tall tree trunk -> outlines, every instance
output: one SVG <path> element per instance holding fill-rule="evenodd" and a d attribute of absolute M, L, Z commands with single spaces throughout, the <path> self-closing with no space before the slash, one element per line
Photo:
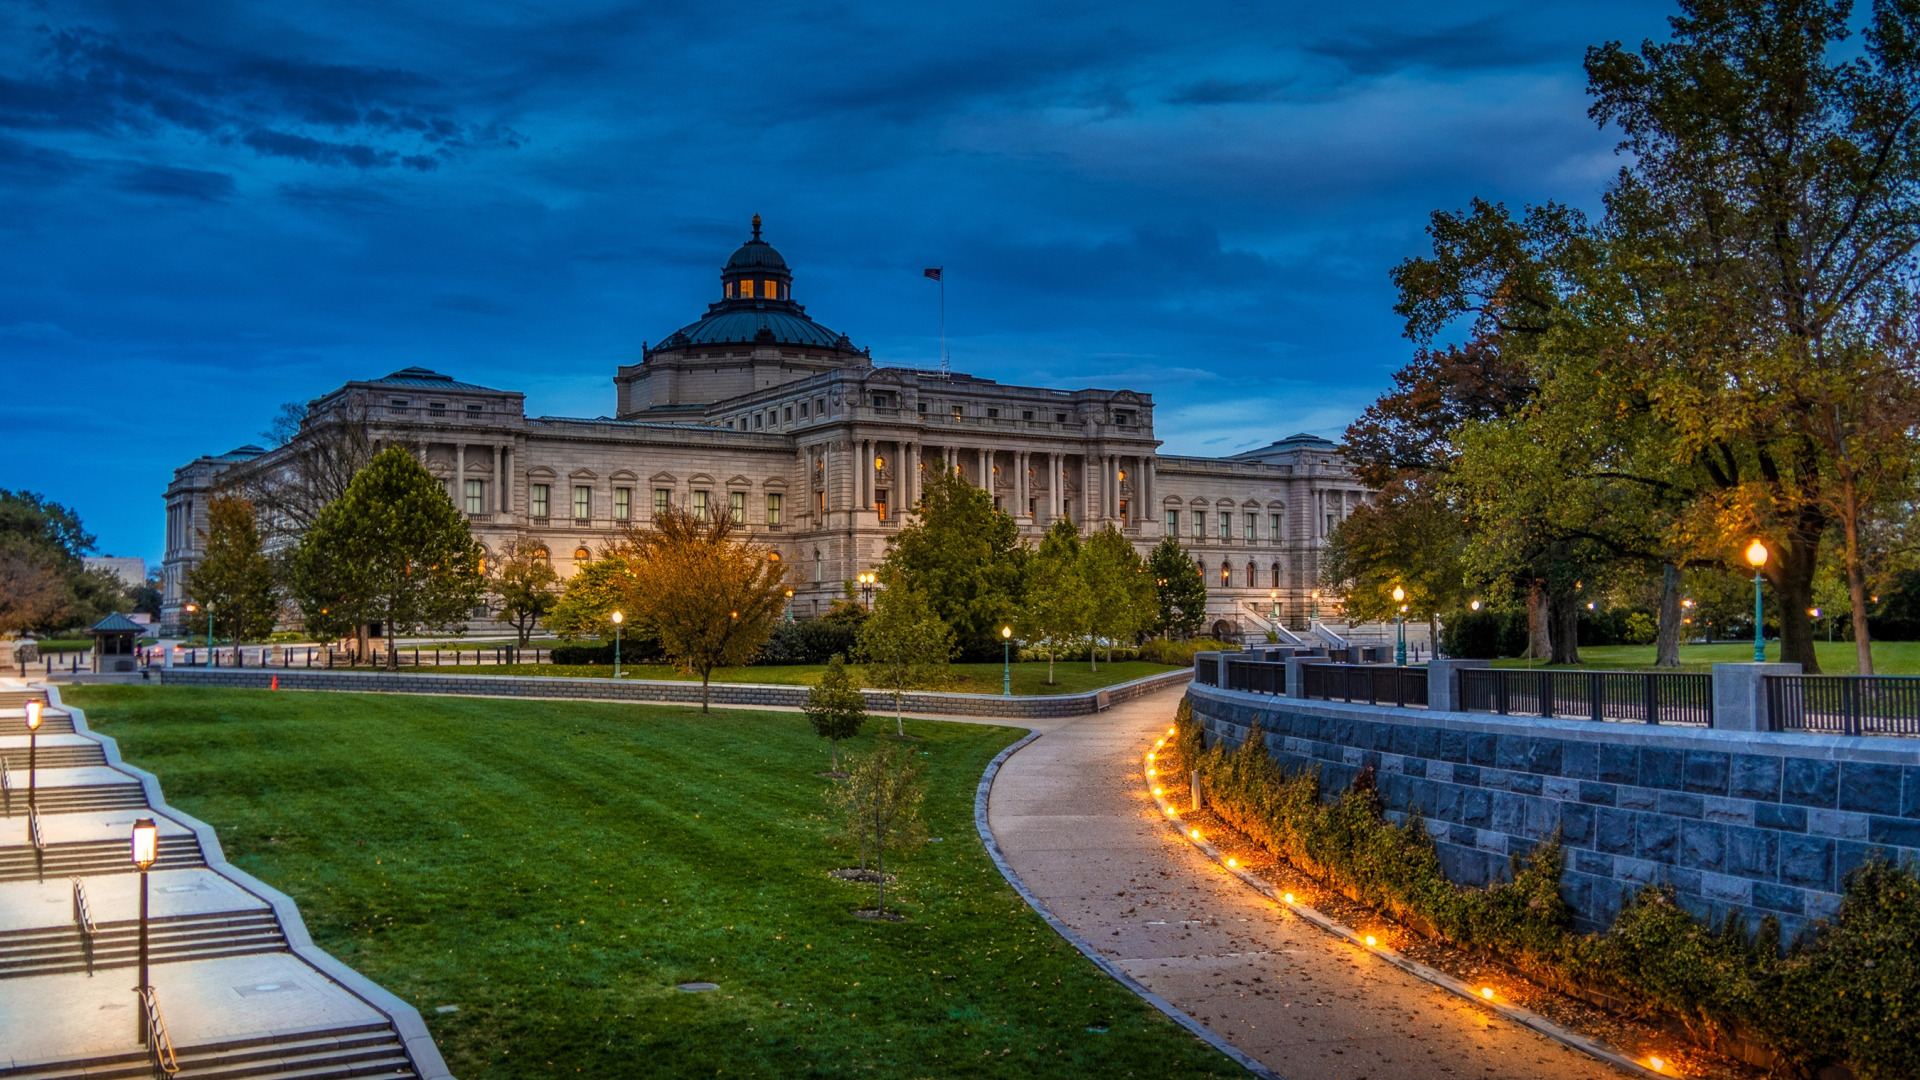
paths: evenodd
<path fill-rule="evenodd" d="M 1525 658 L 1547 660 L 1552 656 L 1550 625 L 1550 606 L 1544 582 L 1535 580 L 1530 587 L 1527 603 L 1529 642 Z"/>
<path fill-rule="evenodd" d="M 1428 619 L 1429 637 L 1429 660 L 1439 657 L 1439 640 L 1436 613 L 1430 612 Z"/>
<path fill-rule="evenodd" d="M 1778 569 L 1771 577 L 1781 644 L 1780 661 L 1788 663 L 1800 663 L 1805 674 L 1818 674 L 1821 670 L 1813 648 L 1812 619 L 1808 612 L 1812 602 L 1812 585 L 1817 559 L 1817 541 L 1805 545 L 1781 546 Z"/>
<path fill-rule="evenodd" d="M 1662 588 L 1658 619 L 1655 667 L 1676 668 L 1680 666 L 1679 651 L 1683 636 L 1683 613 L 1681 591 L 1681 570 L 1675 563 L 1667 562 L 1662 565 Z"/>
<path fill-rule="evenodd" d="M 366 623 L 359 623 L 356 628 L 356 642 L 354 662 L 357 665 L 364 662 L 371 663 L 370 648 L 370 626 Z"/>
<path fill-rule="evenodd" d="M 1580 604 L 1570 597 L 1549 597 L 1551 650 L 1552 664 L 1576 665 L 1580 663 L 1577 639 Z"/>
<path fill-rule="evenodd" d="M 702 713 L 709 713 L 710 687 L 710 679 L 711 665 L 702 667 Z"/>

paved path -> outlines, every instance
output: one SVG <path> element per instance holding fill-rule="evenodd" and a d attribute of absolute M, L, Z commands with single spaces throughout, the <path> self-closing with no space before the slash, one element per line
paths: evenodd
<path fill-rule="evenodd" d="M 1044 735 L 1006 760 L 993 784 L 988 822 L 1013 869 L 1054 913 L 1139 981 L 1287 1080 L 1434 1080 L 1441 1077 L 1612 1080 L 1622 1074 L 1577 1052 L 1516 1026 L 1335 940 L 1224 874 L 1164 824 L 1141 786 L 1140 757 L 1170 722 L 1182 692 L 1170 690 L 1116 706 L 1106 713 L 1047 724 Z"/>

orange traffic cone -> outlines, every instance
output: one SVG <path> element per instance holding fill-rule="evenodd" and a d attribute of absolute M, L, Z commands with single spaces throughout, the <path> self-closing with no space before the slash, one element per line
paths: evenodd
<path fill-rule="evenodd" d="M 277 675 L 272 677 L 270 690 L 278 691 L 278 679 Z"/>

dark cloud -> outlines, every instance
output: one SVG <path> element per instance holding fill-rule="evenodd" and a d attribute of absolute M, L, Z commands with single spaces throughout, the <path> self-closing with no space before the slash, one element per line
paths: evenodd
<path fill-rule="evenodd" d="M 1486 69 L 1564 60 L 1517 33 L 1522 22 L 1515 13 L 1507 12 L 1429 31 L 1408 30 L 1399 25 L 1374 25 L 1356 28 L 1316 40 L 1306 47 L 1312 53 L 1339 61 L 1358 74 L 1376 75 L 1418 66 L 1456 70 Z"/>
<path fill-rule="evenodd" d="M 1257 103 L 1274 101 L 1280 98 L 1295 80 L 1289 79 L 1271 79 L 1241 80 L 1212 78 L 1180 86 L 1165 100 L 1171 105 L 1208 105 Z"/>
<path fill-rule="evenodd" d="M 233 177 L 225 173 L 160 166 L 138 166 L 126 171 L 115 180 L 115 186 L 126 191 L 212 202 L 221 202 L 233 197 L 238 189 Z"/>

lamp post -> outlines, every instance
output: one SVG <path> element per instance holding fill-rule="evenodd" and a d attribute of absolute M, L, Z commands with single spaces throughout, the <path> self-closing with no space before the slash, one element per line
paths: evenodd
<path fill-rule="evenodd" d="M 1400 586 L 1396 585 L 1391 594 L 1396 605 L 1400 605 L 1396 613 L 1397 644 L 1396 649 L 1396 666 L 1402 666 L 1406 665 L 1407 653 L 1404 626 L 1404 616 L 1407 610 L 1403 602 L 1406 597 L 1405 590 Z"/>
<path fill-rule="evenodd" d="M 30 744 L 29 769 L 29 806 L 30 812 L 35 809 L 35 798 L 37 754 L 37 730 L 41 726 L 43 703 L 36 701 L 25 702 L 26 724 L 29 732 Z"/>
<path fill-rule="evenodd" d="M 1477 612 L 1481 609 L 1482 603 L 1480 600 L 1476 599 L 1470 602 L 1470 610 Z"/>
<path fill-rule="evenodd" d="M 1765 661 L 1763 629 L 1762 584 L 1762 569 L 1768 560 L 1769 552 L 1765 546 L 1759 539 L 1755 539 L 1745 552 L 1746 559 L 1755 570 L 1754 581 L 1755 588 L 1754 663 L 1761 663 Z"/>
<path fill-rule="evenodd" d="M 871 572 L 865 572 L 857 575 L 857 580 L 864 593 L 866 606 L 870 613 L 872 609 L 873 594 L 876 575 Z"/>
<path fill-rule="evenodd" d="M 794 621 L 792 603 L 794 593 L 793 589 L 789 588 L 785 590 L 785 621 L 791 623 Z"/>
<path fill-rule="evenodd" d="M 621 675 L 620 651 L 621 639 L 621 630 L 624 619 L 623 613 L 617 610 L 612 613 L 610 617 L 615 629 L 616 635 L 614 662 L 614 678 L 618 679 Z"/>
<path fill-rule="evenodd" d="M 1310 620 L 1317 620 L 1317 605 L 1321 595 L 1320 591 L 1314 590 L 1311 594 Z"/>
<path fill-rule="evenodd" d="M 1270 600 L 1270 617 L 1276 621 L 1279 615 L 1278 594 L 1277 590 L 1270 590 L 1269 594 Z"/>
<path fill-rule="evenodd" d="M 148 871 L 157 858 L 157 827 L 151 817 L 140 817 L 132 826 L 130 857 L 140 873 L 138 980 L 135 990 L 139 998 L 138 1037 L 140 1045 L 148 1045 L 150 1037 L 146 1002 L 151 990 L 149 979 L 148 923 L 149 919 L 148 890 Z"/>
<path fill-rule="evenodd" d="M 1003 696 L 1011 696 L 1010 681 L 1010 640 L 1013 632 L 1009 626 L 1004 626 L 1001 632 L 1003 639 Z"/>

